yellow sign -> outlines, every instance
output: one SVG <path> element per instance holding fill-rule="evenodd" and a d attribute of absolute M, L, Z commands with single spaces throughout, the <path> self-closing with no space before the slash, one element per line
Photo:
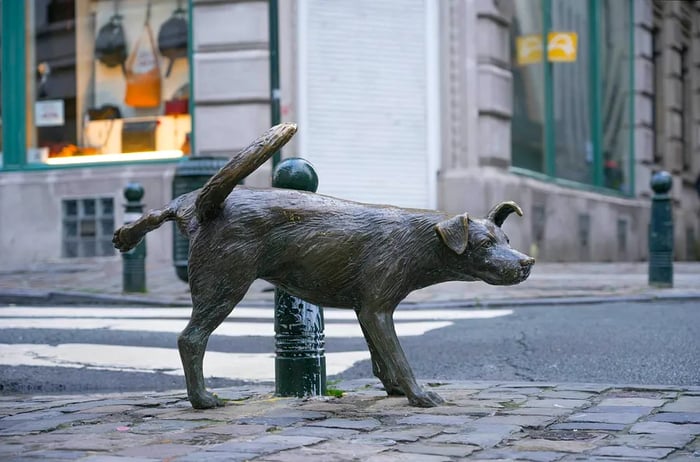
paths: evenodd
<path fill-rule="evenodd" d="M 550 32 L 548 35 L 548 61 L 553 62 L 575 62 L 577 55 L 577 33 L 573 32 Z"/>
<path fill-rule="evenodd" d="M 516 61 L 519 66 L 541 62 L 542 58 L 542 38 L 541 34 L 533 34 L 516 37 Z"/>
<path fill-rule="evenodd" d="M 547 50 L 547 59 L 551 62 L 575 62 L 577 57 L 577 33 L 573 32 L 549 32 L 547 39 L 548 43 Z M 542 61 L 543 50 L 542 43 L 542 35 L 538 34 L 530 34 L 516 37 L 516 61 L 519 66 L 538 63 Z"/>

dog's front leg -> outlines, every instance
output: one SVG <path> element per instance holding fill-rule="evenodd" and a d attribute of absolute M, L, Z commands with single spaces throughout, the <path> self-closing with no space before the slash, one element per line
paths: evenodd
<path fill-rule="evenodd" d="M 378 310 L 363 308 L 357 314 L 358 318 L 365 334 L 369 339 L 368 344 L 375 350 L 372 354 L 373 360 L 377 356 L 377 364 L 385 366 L 384 376 L 391 389 L 395 390 L 394 383 L 407 397 L 410 405 L 418 407 L 433 407 L 439 405 L 445 401 L 438 395 L 431 391 L 424 391 L 417 383 L 412 370 L 402 349 L 396 334 L 392 316 L 394 308 Z M 380 380 L 387 385 L 380 375 Z"/>
<path fill-rule="evenodd" d="M 373 342 L 362 322 L 360 320 L 360 325 L 370 353 L 373 373 L 382 383 L 386 391 L 389 396 L 404 396 L 405 394 L 398 384 L 395 377 L 388 375 L 388 369 L 385 363 L 375 347 Z"/>

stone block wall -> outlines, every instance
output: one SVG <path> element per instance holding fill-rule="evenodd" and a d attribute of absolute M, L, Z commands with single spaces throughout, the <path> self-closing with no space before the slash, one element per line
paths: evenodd
<path fill-rule="evenodd" d="M 193 82 L 195 147 L 196 155 L 228 157 L 245 146 L 270 126 L 270 107 L 268 31 L 268 2 L 264 0 L 193 0 L 194 76 Z M 269 161 L 246 180 L 246 184 L 269 185 L 270 167 Z"/>

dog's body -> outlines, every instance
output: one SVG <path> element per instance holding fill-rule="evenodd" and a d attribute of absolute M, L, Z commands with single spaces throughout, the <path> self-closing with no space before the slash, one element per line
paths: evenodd
<path fill-rule="evenodd" d="M 466 215 L 451 216 L 442 212 L 363 204 L 302 191 L 234 187 L 239 180 L 253 170 L 291 137 L 297 127 L 285 125 L 276 127 L 228 163 L 204 188 L 181 196 L 161 210 L 152 211 L 115 232 L 114 245 L 124 252 L 134 247 L 147 232 L 172 219 L 190 240 L 189 279 L 193 303 L 193 316 L 178 341 L 186 377 L 189 399 L 195 408 L 210 408 L 221 403 L 205 390 L 202 363 L 208 337 L 243 297 L 254 279 L 261 278 L 306 301 L 323 306 L 352 309 L 356 312 L 371 353 L 373 370 L 389 394 L 405 394 L 414 406 L 434 406 L 443 401 L 434 393 L 423 391 L 417 384 L 394 331 L 392 315 L 399 302 L 413 290 L 449 280 L 481 280 L 493 284 L 516 284 L 526 279 L 534 260 L 510 248 L 500 225 L 510 212 L 522 213 L 516 204 L 506 202 L 494 207 L 487 219 L 472 219 Z"/>

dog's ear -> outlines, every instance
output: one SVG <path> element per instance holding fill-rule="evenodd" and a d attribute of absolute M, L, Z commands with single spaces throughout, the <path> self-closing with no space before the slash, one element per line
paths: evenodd
<path fill-rule="evenodd" d="M 462 214 L 438 223 L 435 227 L 436 232 L 445 245 L 458 254 L 462 254 L 466 251 L 468 244 L 468 223 L 469 219 L 467 214 Z"/>
<path fill-rule="evenodd" d="M 493 222 L 496 226 L 500 227 L 508 216 L 514 212 L 518 214 L 516 215 L 522 216 L 523 212 L 521 208 L 513 201 L 505 201 L 507 202 L 502 202 L 493 207 L 487 216 L 487 219 Z"/>

